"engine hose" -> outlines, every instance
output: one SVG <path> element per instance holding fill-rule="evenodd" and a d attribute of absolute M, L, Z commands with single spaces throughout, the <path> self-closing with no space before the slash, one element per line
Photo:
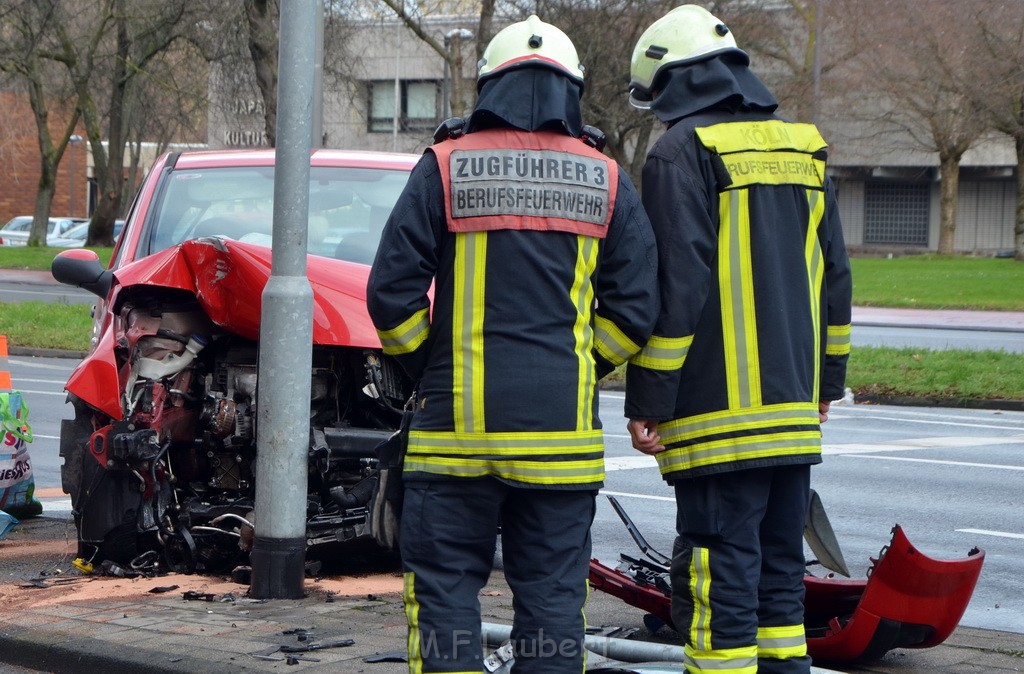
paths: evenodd
<path fill-rule="evenodd" d="M 166 328 L 159 328 L 156 333 L 157 336 L 167 338 L 185 344 L 189 341 L 189 337 L 186 336 Z"/>
<path fill-rule="evenodd" d="M 170 569 L 177 573 L 190 574 L 194 572 L 196 567 L 196 557 L 197 549 L 193 538 L 187 529 L 182 526 L 179 531 L 171 535 L 172 539 L 165 541 L 164 548 L 164 557 Z M 174 550 L 177 546 L 171 540 L 180 538 L 184 545 L 184 549 L 187 553 L 187 559 L 180 562 L 174 559 Z"/>
<path fill-rule="evenodd" d="M 372 383 L 376 389 L 378 394 L 378 399 L 385 406 L 392 411 L 401 414 L 403 410 L 397 408 L 390 403 L 385 393 L 381 371 L 379 366 L 368 366 L 367 371 Z"/>
<path fill-rule="evenodd" d="M 169 439 L 161 448 L 156 457 L 151 461 L 150 468 L 150 477 L 151 483 L 155 493 L 157 482 L 156 471 L 159 463 L 168 452 L 170 445 Z M 160 532 L 166 536 L 176 536 L 175 532 L 166 527 L 161 516 L 159 509 L 159 501 L 154 493 L 152 500 L 152 507 L 154 519 Z"/>

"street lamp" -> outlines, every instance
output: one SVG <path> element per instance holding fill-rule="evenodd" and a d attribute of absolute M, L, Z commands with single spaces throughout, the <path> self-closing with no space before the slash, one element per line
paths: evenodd
<path fill-rule="evenodd" d="M 75 179 L 74 158 L 75 152 L 74 147 L 83 142 L 82 136 L 76 134 L 69 136 L 69 168 L 70 172 L 69 187 L 70 192 L 69 197 L 69 216 L 74 218 L 75 212 L 74 204 L 75 186 L 74 188 Z"/>

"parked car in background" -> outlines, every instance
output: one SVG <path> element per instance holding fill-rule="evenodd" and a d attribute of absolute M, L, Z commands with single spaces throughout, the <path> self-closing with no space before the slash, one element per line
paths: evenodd
<path fill-rule="evenodd" d="M 0 230 L 0 245 L 7 246 L 26 246 L 29 238 L 33 216 L 16 216 L 6 223 Z M 48 224 L 46 245 L 51 246 L 52 242 L 64 237 L 71 229 L 83 222 L 87 223 L 89 219 L 64 217 L 51 217 Z"/>
<path fill-rule="evenodd" d="M 57 280 L 97 294 L 91 351 L 66 382 L 75 417 L 61 426 L 62 486 L 72 499 L 79 544 L 77 567 L 98 568 L 106 560 L 135 569 L 154 566 L 183 572 L 227 570 L 246 562 L 253 537 L 260 535 L 260 523 L 254 520 L 257 410 L 257 390 L 270 383 L 257 380 L 262 291 L 270 276 L 275 156 L 273 149 L 170 153 L 158 159 L 141 187 L 114 250 L 109 270 L 103 268 L 93 250 L 63 250 L 51 266 Z M 369 509 L 380 475 L 374 449 L 397 429 L 413 383 L 393 358 L 384 354 L 366 309 L 366 283 L 382 229 L 419 155 L 318 150 L 311 154 L 307 273 L 314 296 L 311 407 L 309 413 L 306 538 L 308 550 L 326 551 L 337 546 L 373 547 Z"/>
<path fill-rule="evenodd" d="M 47 245 L 53 247 L 71 248 L 84 247 L 91 221 L 87 220 L 66 231 L 63 236 L 49 240 Z M 119 219 L 114 222 L 113 239 L 116 241 L 124 225 L 124 220 Z"/>

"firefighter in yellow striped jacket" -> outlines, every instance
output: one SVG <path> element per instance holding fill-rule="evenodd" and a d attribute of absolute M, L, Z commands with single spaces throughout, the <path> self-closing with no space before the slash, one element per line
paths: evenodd
<path fill-rule="evenodd" d="M 419 405 L 413 417 L 403 474 L 406 489 L 398 540 L 404 568 L 410 672 L 481 672 L 479 592 L 490 574 L 500 522 L 505 575 L 514 594 L 515 615 L 512 632 L 517 672 L 582 672 L 585 599 L 596 491 L 604 480 L 603 439 L 597 404 L 598 379 L 639 351 L 650 335 L 657 315 L 657 256 L 649 220 L 627 175 L 599 151 L 596 132 L 582 125 L 580 107 L 584 73 L 573 44 L 563 32 L 533 16 L 496 34 L 481 61 L 477 107 L 464 125 L 450 119 L 413 171 L 385 229 L 368 284 L 368 306 L 386 353 L 395 356 L 419 384 Z"/>
<path fill-rule="evenodd" d="M 634 448 L 656 456 L 663 477 L 675 486 L 678 534 L 671 571 L 673 624 L 685 636 L 686 671 L 740 674 L 804 673 L 810 670 L 803 627 L 803 526 L 809 497 L 810 465 L 821 462 L 821 427 L 830 403 L 843 395 L 850 336 L 851 277 L 833 187 L 825 175 L 826 145 L 814 125 L 785 122 L 774 114 L 776 99 L 748 68 L 749 60 L 724 24 L 701 7 L 684 4 L 652 24 L 636 44 L 631 63 L 631 103 L 651 110 L 668 128 L 649 153 L 643 175 L 643 201 L 655 230 L 660 262 L 661 312 L 652 338 L 629 363 L 625 409 Z"/>

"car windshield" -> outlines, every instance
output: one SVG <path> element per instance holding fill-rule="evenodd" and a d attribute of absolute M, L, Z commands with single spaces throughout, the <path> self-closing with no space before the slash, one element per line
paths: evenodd
<path fill-rule="evenodd" d="M 272 167 L 233 167 L 173 171 L 169 177 L 154 214 L 149 217 L 148 255 L 190 239 L 207 236 L 222 236 L 245 242 L 269 246 L 272 242 L 274 172 Z M 343 167 L 312 167 L 310 177 L 308 236 L 308 253 L 368 264 L 372 262 L 384 225 L 408 178 L 408 172 L 403 170 Z"/>
<path fill-rule="evenodd" d="M 13 232 L 23 232 L 28 233 L 31 229 L 33 218 L 29 216 L 12 219 L 2 230 L 8 233 Z M 47 235 L 51 236 L 70 226 L 74 226 L 75 221 L 69 219 L 53 218 L 48 219 Z"/>
<path fill-rule="evenodd" d="M 90 223 L 87 221 L 75 226 L 65 232 L 63 236 L 65 238 L 75 240 L 85 240 L 87 236 Z"/>
<path fill-rule="evenodd" d="M 33 219 L 32 217 L 18 217 L 20 218 L 15 218 L 10 221 L 3 227 L 3 231 L 8 233 L 13 232 L 27 232 L 30 230 Z"/>
<path fill-rule="evenodd" d="M 76 225 L 69 229 L 63 234 L 63 238 L 71 240 L 80 240 L 84 241 L 87 237 L 91 222 L 87 220 Z M 123 226 L 123 220 L 116 220 L 113 231 L 113 236 L 116 240 Z"/>

